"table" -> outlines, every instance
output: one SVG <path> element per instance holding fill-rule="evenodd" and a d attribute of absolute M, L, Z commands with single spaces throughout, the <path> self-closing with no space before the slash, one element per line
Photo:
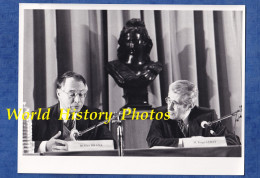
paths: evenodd
<path fill-rule="evenodd" d="M 241 146 L 227 146 L 223 147 L 209 147 L 201 148 L 203 147 L 197 148 L 176 148 L 172 147 L 164 148 L 158 149 L 160 148 L 152 149 L 125 149 L 124 152 L 124 156 L 128 156 L 149 157 L 241 157 Z M 40 155 L 47 156 L 118 156 L 118 150 L 104 150 L 102 151 L 88 151 L 66 152 L 51 152 L 42 154 Z"/>

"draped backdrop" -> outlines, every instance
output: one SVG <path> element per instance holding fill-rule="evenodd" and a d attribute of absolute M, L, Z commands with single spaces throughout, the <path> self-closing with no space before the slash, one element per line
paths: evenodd
<path fill-rule="evenodd" d="M 163 65 L 163 70 L 149 87 L 149 102 L 154 108 L 165 104 L 164 99 L 167 95 L 169 84 L 180 79 L 188 80 L 196 84 L 199 90 L 199 96 L 198 105 L 215 109 L 219 117 L 235 111 L 242 102 L 242 21 L 243 15 L 241 11 L 186 11 L 176 10 L 172 11 L 146 10 L 33 10 L 26 9 L 24 13 L 23 76 L 23 99 L 31 110 L 41 107 L 46 107 L 57 103 L 55 83 L 56 77 L 69 70 L 77 72 L 86 78 L 89 89 L 85 104 L 100 108 L 104 111 L 116 111 L 125 104 L 122 88 L 118 87 L 112 78 L 107 73 L 104 68 L 107 62 L 117 59 L 117 53 L 118 41 L 120 32 L 127 21 L 132 18 L 140 18 L 144 21 L 149 34 L 153 42 L 153 46 L 150 56 L 152 61 L 160 61 Z M 235 126 L 236 134 L 241 135 L 241 122 Z M 234 122 L 230 120 L 225 123 L 232 131 Z"/>

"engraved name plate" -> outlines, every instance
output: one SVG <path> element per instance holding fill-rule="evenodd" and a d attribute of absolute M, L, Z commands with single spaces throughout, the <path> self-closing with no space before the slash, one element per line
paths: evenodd
<path fill-rule="evenodd" d="M 182 139 L 183 143 L 183 147 L 212 147 L 227 146 L 226 140 L 225 137 L 192 137 L 190 138 L 184 138 Z"/>
<path fill-rule="evenodd" d="M 87 140 L 83 141 L 68 141 L 68 151 L 90 151 L 107 150 L 114 150 L 114 145 L 113 140 Z"/>

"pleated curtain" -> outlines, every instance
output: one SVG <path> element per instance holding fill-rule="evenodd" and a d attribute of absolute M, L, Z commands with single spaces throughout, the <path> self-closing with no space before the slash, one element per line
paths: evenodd
<path fill-rule="evenodd" d="M 153 42 L 153 47 L 150 54 L 151 60 L 162 62 L 163 70 L 148 88 L 149 94 L 149 102 L 154 108 L 165 104 L 164 99 L 167 95 L 169 84 L 179 79 L 188 80 L 196 84 L 199 90 L 199 96 L 198 105 L 215 109 L 219 117 L 230 113 L 238 109 L 242 102 L 242 34 L 243 30 L 242 23 L 243 15 L 241 11 L 192 11 L 176 10 L 172 11 L 166 10 L 44 10 L 26 10 L 24 12 L 23 76 L 23 99 L 31 110 L 41 107 L 46 107 L 57 103 L 55 81 L 57 76 L 69 70 L 77 72 L 86 78 L 89 89 L 85 105 L 97 107 L 104 111 L 118 111 L 125 103 L 122 88 L 118 87 L 111 76 L 104 70 L 107 62 L 117 59 L 117 51 L 120 32 L 127 21 L 132 18 L 139 18 L 144 21 L 149 34 Z M 241 120 L 235 127 L 236 133 L 240 136 L 241 126 Z M 225 123 L 232 130 L 232 119 Z"/>

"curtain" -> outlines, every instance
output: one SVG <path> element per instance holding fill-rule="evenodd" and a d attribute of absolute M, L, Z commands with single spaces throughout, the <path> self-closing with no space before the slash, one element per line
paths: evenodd
<path fill-rule="evenodd" d="M 167 95 L 169 84 L 180 79 L 189 80 L 198 86 L 199 92 L 198 105 L 215 109 L 219 117 L 223 116 L 237 110 L 242 101 L 242 21 L 243 15 L 242 11 L 190 11 L 176 10 L 172 11 L 166 10 L 62 10 L 33 10 L 25 9 L 24 14 L 23 65 L 23 99 L 31 110 L 52 105 L 57 103 L 55 80 L 57 76 L 69 70 L 77 72 L 86 78 L 89 90 L 85 104 L 97 107 L 104 111 L 116 111 L 125 104 L 123 97 L 123 89 L 117 86 L 112 77 L 107 74 L 104 67 L 107 62 L 117 59 L 118 38 L 125 23 L 132 18 L 140 18 L 144 21 L 149 34 L 153 42 L 153 46 L 150 56 L 151 60 L 162 62 L 163 70 L 148 88 L 149 96 L 149 102 L 154 108 L 165 104 L 164 99 Z M 238 122 L 235 128 L 237 134 L 241 135 L 241 122 Z M 225 124 L 232 130 L 232 120 L 228 120 Z"/>

